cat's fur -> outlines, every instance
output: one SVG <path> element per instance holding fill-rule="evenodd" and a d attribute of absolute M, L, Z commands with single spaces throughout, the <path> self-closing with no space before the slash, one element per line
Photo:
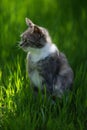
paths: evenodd
<path fill-rule="evenodd" d="M 30 20 L 27 17 L 26 19 L 26 23 L 29 27 L 25 32 L 21 34 L 21 39 L 20 46 L 24 51 L 28 52 L 27 57 L 27 69 L 29 77 L 35 88 L 39 88 L 38 87 L 43 91 L 45 85 L 48 93 L 53 94 L 53 95 L 61 97 L 61 96 L 64 92 L 70 88 L 71 88 L 73 81 L 73 72 L 71 68 L 68 63 L 67 59 L 65 55 L 59 51 L 55 44 L 53 44 L 48 32 L 46 29 L 36 25 Z"/>

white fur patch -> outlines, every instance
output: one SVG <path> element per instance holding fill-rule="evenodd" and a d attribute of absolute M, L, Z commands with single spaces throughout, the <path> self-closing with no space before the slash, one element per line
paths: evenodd
<path fill-rule="evenodd" d="M 29 74 L 30 77 L 32 82 L 33 82 L 36 87 L 40 87 L 41 89 L 43 79 L 39 74 L 37 70 L 34 70 L 33 72 Z"/>
<path fill-rule="evenodd" d="M 31 56 L 31 60 L 34 62 L 38 62 L 38 61 L 43 59 L 50 55 L 51 54 L 56 52 L 57 50 L 59 52 L 57 48 L 54 44 L 51 44 L 47 43 L 44 47 L 40 49 L 35 49 L 37 48 L 33 49 L 35 48 L 29 48 L 29 53 Z"/>

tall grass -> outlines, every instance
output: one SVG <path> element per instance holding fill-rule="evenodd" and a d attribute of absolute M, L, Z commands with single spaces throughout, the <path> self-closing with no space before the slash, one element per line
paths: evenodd
<path fill-rule="evenodd" d="M 68 1 L 56 0 L 52 1 L 52 0 L 29 0 L 24 1 L 20 0 L 19 1 L 15 0 L 0 0 L 0 32 L 1 32 L 0 39 L 0 130 L 46 130 L 86 130 L 87 128 L 87 69 L 87 14 L 87 6 L 86 8 L 87 2 L 85 1 L 78 1 L 74 0 L 72 1 L 66 0 Z M 38 97 L 35 97 L 31 89 L 29 80 L 26 75 L 25 62 L 26 57 L 26 53 L 22 52 L 18 47 L 18 42 L 20 39 L 20 35 L 27 27 L 25 23 L 25 17 L 29 17 L 31 19 L 37 24 L 46 27 L 49 31 L 52 37 L 53 41 L 58 47 L 62 51 L 66 54 L 71 65 L 74 71 L 75 79 L 74 78 L 73 90 L 68 95 L 64 95 L 63 99 L 57 99 L 54 103 L 50 97 L 48 98 L 45 94 L 44 99 L 39 91 Z"/>

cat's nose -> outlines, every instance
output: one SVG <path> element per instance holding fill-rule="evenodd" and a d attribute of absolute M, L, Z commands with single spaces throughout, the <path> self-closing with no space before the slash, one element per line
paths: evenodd
<path fill-rule="evenodd" d="M 23 33 L 19 36 L 22 37 L 23 37 L 24 34 Z"/>

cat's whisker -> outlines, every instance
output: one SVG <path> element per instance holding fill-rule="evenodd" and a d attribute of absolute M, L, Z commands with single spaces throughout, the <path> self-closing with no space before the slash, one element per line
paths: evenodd
<path fill-rule="evenodd" d="M 20 46 L 18 45 L 15 46 L 19 49 L 20 49 Z"/>
<path fill-rule="evenodd" d="M 21 41 L 16 42 L 19 43 L 15 46 L 19 49 L 21 49 L 20 45 L 21 43 Z"/>
<path fill-rule="evenodd" d="M 22 42 L 20 41 L 16 42 L 19 44 Z"/>

